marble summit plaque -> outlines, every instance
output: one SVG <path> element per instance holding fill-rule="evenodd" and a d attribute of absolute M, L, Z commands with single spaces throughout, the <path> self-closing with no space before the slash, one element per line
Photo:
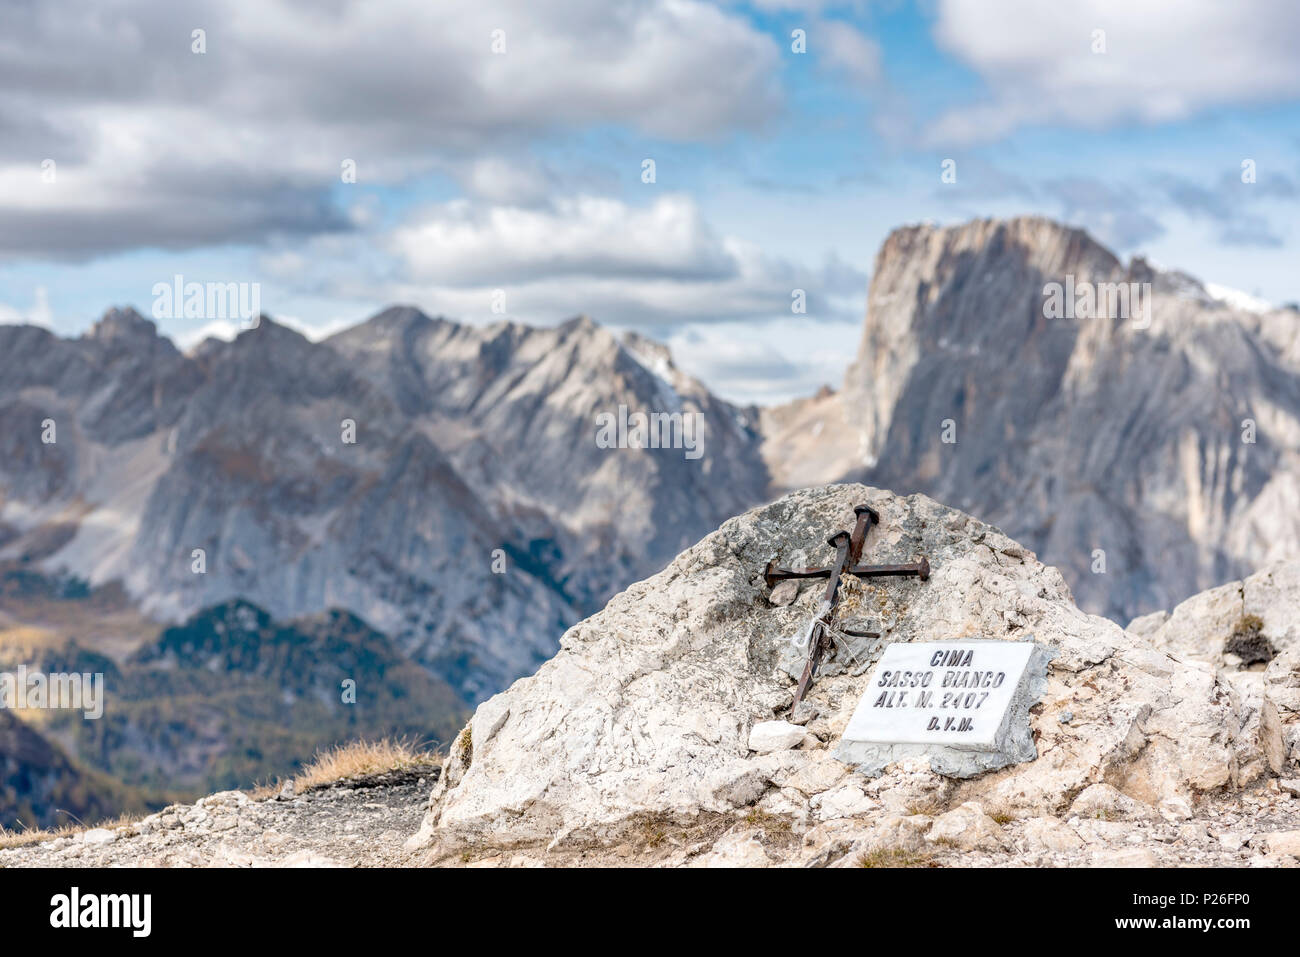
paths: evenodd
<path fill-rule="evenodd" d="M 1027 711 L 1045 691 L 1048 650 L 1032 641 L 974 640 L 890 644 L 872 671 L 867 688 L 844 733 L 835 756 L 869 774 L 877 773 L 884 765 L 908 756 L 927 756 L 934 771 L 955 777 L 967 777 L 1037 757 Z"/>

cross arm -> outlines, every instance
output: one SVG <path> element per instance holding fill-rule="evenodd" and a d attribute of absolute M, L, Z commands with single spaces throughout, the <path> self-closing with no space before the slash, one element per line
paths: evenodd
<path fill-rule="evenodd" d="M 928 580 L 931 570 L 927 559 L 923 557 L 912 563 L 873 566 L 863 565 L 856 565 L 844 571 L 859 578 L 878 577 L 895 577 L 916 576 L 922 581 Z M 774 560 L 770 560 L 764 572 L 764 579 L 769 587 L 774 587 L 777 582 L 786 579 L 808 579 L 828 577 L 833 569 L 827 568 L 783 568 L 778 566 Z"/>

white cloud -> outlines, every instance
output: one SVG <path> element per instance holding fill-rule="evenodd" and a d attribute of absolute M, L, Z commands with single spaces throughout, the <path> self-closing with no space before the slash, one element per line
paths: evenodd
<path fill-rule="evenodd" d="M 881 51 L 875 40 L 843 21 L 822 21 L 815 25 L 810 41 L 814 50 L 822 51 L 826 63 L 859 84 L 866 86 L 874 85 L 881 77 Z"/>
<path fill-rule="evenodd" d="M 677 365 L 706 384 L 716 393 L 734 402 L 770 405 L 813 394 L 823 385 L 839 388 L 849 359 L 855 352 L 861 333 L 859 322 L 826 323 L 793 316 L 767 322 L 733 322 L 694 326 L 676 331 L 666 339 Z"/>
<path fill-rule="evenodd" d="M 500 156 L 489 156 L 472 160 L 460 174 L 461 183 L 473 197 L 495 203 L 533 205 L 543 202 L 555 187 L 555 178 L 545 167 L 524 157 L 507 158 Z"/>
<path fill-rule="evenodd" d="M 689 197 L 669 194 L 640 207 L 605 197 L 582 196 L 559 199 L 541 208 L 473 204 L 463 200 L 433 207 L 392 235 L 388 246 L 403 265 L 397 284 L 387 286 L 386 299 L 416 302 L 444 314 L 485 321 L 502 318 L 492 312 L 492 293 L 504 290 L 506 312 L 530 322 L 546 322 L 584 312 L 611 324 L 648 326 L 790 316 L 794 289 L 805 292 L 808 318 L 858 318 L 867 280 L 856 268 L 834 258 L 817 267 L 765 255 L 754 243 L 715 231 Z M 363 286 L 332 291 L 355 298 L 367 290 Z"/>
<path fill-rule="evenodd" d="M 33 303 L 29 308 L 23 309 L 0 302 L 0 324 L 30 324 L 52 329 L 54 324 L 46 287 L 37 285 L 33 293 Z"/>
<path fill-rule="evenodd" d="M 280 249 L 258 256 L 258 267 L 263 274 L 271 278 L 288 282 L 294 281 L 304 276 L 312 264 L 309 257 L 297 249 Z"/>
<path fill-rule="evenodd" d="M 987 98 L 945 112 L 929 128 L 925 137 L 933 146 L 995 141 L 1023 124 L 1060 123 L 1096 129 L 1118 122 L 1158 123 L 1181 120 L 1213 106 L 1273 102 L 1300 94 L 1300 71 L 1295 68 L 1295 37 L 1300 34 L 1300 7 L 1289 0 L 1265 0 L 1249 7 L 1210 0 L 1184 0 L 1174 5 L 1115 0 L 1083 0 L 1069 5 L 1035 0 L 939 0 L 934 34 L 940 47 L 977 71 L 989 89 Z M 1105 31 L 1105 53 L 1093 53 L 1093 30 Z"/>
<path fill-rule="evenodd" d="M 558 199 L 544 208 L 477 204 L 461 199 L 429 210 L 423 219 L 396 232 L 392 246 L 417 278 L 455 286 L 515 283 L 550 277 L 592 277 L 700 279 L 730 277 L 739 269 L 736 254 L 707 226 L 691 198 L 681 195 L 661 196 L 646 207 L 633 207 L 618 200 L 588 196 Z"/>
<path fill-rule="evenodd" d="M 0 211 L 9 226 L 0 237 L 0 253 L 81 257 L 142 245 L 169 248 L 346 230 L 356 225 L 332 200 L 344 160 L 355 160 L 359 184 L 396 184 L 429 172 L 457 173 L 480 157 L 510 153 L 557 132 L 617 124 L 643 136 L 702 141 L 763 125 L 780 104 L 777 43 L 737 13 L 694 0 L 505 0 L 488 5 L 476 0 L 302 3 L 295 0 L 204 0 L 180 6 L 167 0 L 129 0 L 108 6 L 89 0 L 69 4 L 22 4 L 7 10 L 3 41 L 5 83 L 0 88 Z M 470 179 L 493 199 L 517 201 L 537 186 L 484 159 Z M 55 183 L 41 183 L 41 162 L 49 157 L 58 163 Z M 206 28 L 207 53 L 191 52 L 191 30 Z M 505 52 L 493 52 L 494 31 L 500 30 Z"/>
<path fill-rule="evenodd" d="M 317 342 L 356 324 L 355 318 L 336 317 L 320 322 L 309 322 L 297 316 L 280 314 L 273 317 L 274 321 L 298 332 L 310 341 Z"/>

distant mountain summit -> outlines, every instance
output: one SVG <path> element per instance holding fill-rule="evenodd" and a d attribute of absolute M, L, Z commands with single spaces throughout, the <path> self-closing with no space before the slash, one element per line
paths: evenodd
<path fill-rule="evenodd" d="M 452 683 L 468 701 L 493 693 L 553 654 L 563 629 L 629 582 L 654 570 L 704 530 L 763 496 L 767 485 L 755 415 L 720 400 L 672 366 L 665 350 L 639 338 L 631 347 L 585 316 L 548 330 L 506 323 L 478 329 L 396 306 L 320 344 L 267 318 L 229 342 L 211 340 L 184 356 L 133 310 L 110 310 L 85 336 L 67 340 L 28 326 L 0 326 L 0 560 L 20 560 L 97 585 L 119 579 L 149 615 L 175 621 L 231 598 L 246 598 L 280 620 L 335 607 L 347 608 L 396 640 L 403 651 Z M 698 415 L 704 439 L 698 460 L 674 448 L 600 448 L 596 418 L 621 409 Z"/>
<path fill-rule="evenodd" d="M 1199 590 L 1248 574 L 1269 561 L 1300 558 L 1300 314 L 1288 309 L 1240 308 L 1183 273 L 1160 271 L 1139 258 L 1126 265 L 1082 231 L 1037 217 L 980 221 L 952 227 L 912 226 L 892 232 L 876 257 L 861 347 L 839 393 L 767 412 L 768 458 L 778 485 L 799 486 L 853 477 L 901 492 L 919 491 L 994 523 L 1064 570 L 1081 607 L 1121 619 L 1170 606 Z M 1051 296 L 1069 289 L 1074 318 L 1052 318 Z M 1120 292 L 1149 296 L 1146 314 L 1117 300 Z"/>

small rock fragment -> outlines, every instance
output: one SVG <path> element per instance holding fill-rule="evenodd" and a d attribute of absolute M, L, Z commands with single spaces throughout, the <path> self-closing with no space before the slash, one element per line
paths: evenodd
<path fill-rule="evenodd" d="M 1252 846 L 1262 845 L 1270 856 L 1286 856 L 1300 858 L 1300 830 L 1291 830 L 1263 834 L 1251 840 Z"/>
<path fill-rule="evenodd" d="M 1189 801 L 1179 795 L 1164 799 L 1160 804 L 1159 813 L 1167 821 L 1172 823 L 1190 819 L 1193 815 L 1193 811 Z"/>
<path fill-rule="evenodd" d="M 1159 858 L 1149 849 L 1142 847 L 1133 847 L 1099 852 L 1094 859 L 1094 865 L 1101 867 L 1143 868 L 1160 867 Z"/>
<path fill-rule="evenodd" d="M 1072 828 L 1062 822 L 1050 817 L 1038 817 L 1024 822 L 1023 834 L 1027 848 L 1030 852 L 1063 852 L 1079 848 L 1083 845 L 1083 841 Z"/>
<path fill-rule="evenodd" d="M 803 727 L 784 721 L 766 721 L 754 725 L 751 730 L 748 745 L 750 750 L 761 753 L 792 749 L 802 742 L 806 733 Z"/>
<path fill-rule="evenodd" d="M 799 590 L 799 581 L 795 579 L 787 579 L 777 584 L 772 590 L 768 598 L 769 604 L 775 607 L 784 607 L 789 605 L 797 598 Z"/>
<path fill-rule="evenodd" d="M 1088 787 L 1077 796 L 1070 809 L 1070 813 L 1075 816 L 1100 820 L 1150 820 L 1156 817 L 1157 811 L 1148 805 L 1126 796 L 1110 785 L 1102 784 L 1095 784 Z"/>
<path fill-rule="evenodd" d="M 966 802 L 957 808 L 938 817 L 925 840 L 933 844 L 953 845 L 963 850 L 995 850 L 1008 848 L 1009 842 L 1000 825 L 986 814 L 982 805 L 975 802 Z"/>
<path fill-rule="evenodd" d="M 790 718 L 790 723 L 798 725 L 806 725 L 811 721 L 815 720 L 820 714 L 819 708 L 806 700 L 801 702 L 793 711 Z"/>
<path fill-rule="evenodd" d="M 1238 832 L 1223 832 L 1217 835 L 1220 845 L 1225 852 L 1232 853 L 1240 850 L 1246 841 L 1248 835 Z"/>

